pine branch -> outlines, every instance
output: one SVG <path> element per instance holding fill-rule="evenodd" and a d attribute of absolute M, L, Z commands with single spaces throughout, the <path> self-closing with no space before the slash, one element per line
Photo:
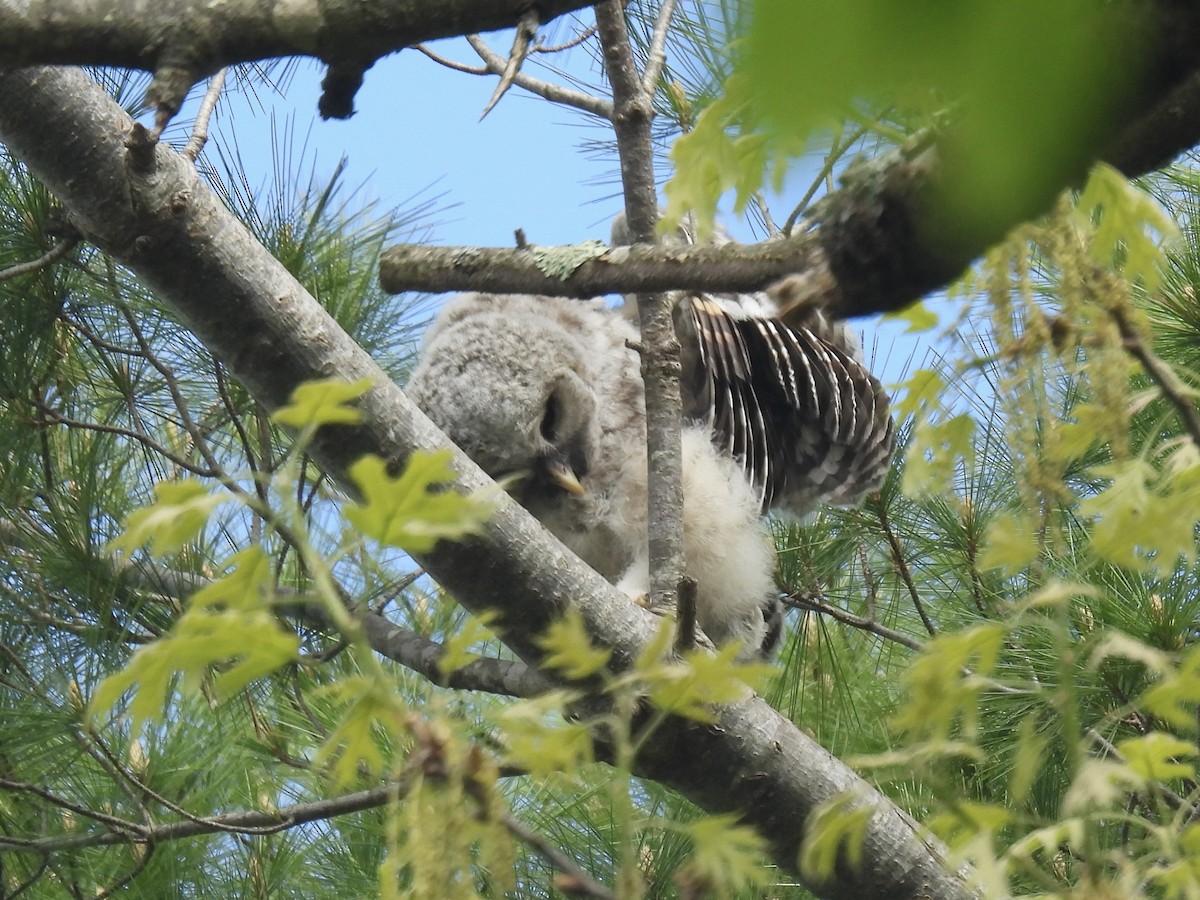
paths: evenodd
<path fill-rule="evenodd" d="M 259 834 L 276 832 L 308 822 L 323 820 L 381 806 L 394 796 L 395 786 L 390 784 L 337 797 L 306 803 L 298 803 L 272 811 L 244 811 L 153 826 L 126 827 L 129 823 L 114 826 L 108 831 L 55 836 L 30 840 L 18 840 L 0 836 L 0 850 L 46 854 L 134 842 L 153 845 L 168 841 L 221 832 L 253 833 Z M 0 787 L 19 790 L 25 787 L 0 781 Z M 94 819 L 95 812 L 79 812 Z M 59 800 L 55 805 L 71 808 Z"/>

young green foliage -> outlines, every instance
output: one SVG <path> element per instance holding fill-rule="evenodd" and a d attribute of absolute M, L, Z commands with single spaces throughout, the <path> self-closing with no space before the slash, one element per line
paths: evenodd
<path fill-rule="evenodd" d="M 385 754 L 383 740 L 389 737 L 394 741 L 404 734 L 404 720 L 407 710 L 390 681 L 377 677 L 360 676 L 343 678 L 316 692 L 315 699 L 328 702 L 336 709 L 336 724 L 318 751 L 314 760 L 318 765 L 327 766 L 334 785 L 342 789 L 355 782 L 362 771 L 377 777 L 385 770 L 388 760 Z"/>
<path fill-rule="evenodd" d="M 270 562 L 259 547 L 251 547 L 236 554 L 227 563 L 228 574 L 215 580 L 192 598 L 186 611 L 167 635 L 137 651 L 124 669 L 106 678 L 97 687 L 88 708 L 93 717 L 113 706 L 126 691 L 135 691 L 129 707 L 135 729 L 144 722 L 160 720 L 179 676 L 183 678 L 183 691 L 195 692 L 211 669 L 218 668 L 212 686 L 218 698 L 228 698 L 253 681 L 297 658 L 299 638 L 282 628 L 271 607 L 269 594 L 271 582 Z"/>
<path fill-rule="evenodd" d="M 468 615 L 462 627 L 457 630 L 443 641 L 443 651 L 437 662 L 438 671 L 443 678 L 460 669 L 479 657 L 471 649 L 494 636 L 488 629 L 498 616 L 493 612 L 486 611 L 478 616 Z"/>
<path fill-rule="evenodd" d="M 805 839 L 801 850 L 800 865 L 802 870 L 816 881 L 831 879 L 840 860 L 851 866 L 861 866 L 866 829 L 873 812 L 872 807 L 857 800 L 852 793 L 836 795 L 821 805 L 810 815 Z"/>
<path fill-rule="evenodd" d="M 276 411 L 272 418 L 278 423 L 298 430 L 327 425 L 355 425 L 362 421 L 361 412 L 350 403 L 370 390 L 371 382 L 368 378 L 349 383 L 343 379 L 332 378 L 303 383 L 294 390 L 289 403 Z"/>
<path fill-rule="evenodd" d="M 364 501 L 346 509 L 345 516 L 363 536 L 372 538 L 387 546 L 394 546 L 416 553 L 428 551 L 440 540 L 458 540 L 477 533 L 493 512 L 495 502 L 486 496 L 464 496 L 449 488 L 455 480 L 455 474 L 450 465 L 451 451 L 415 452 L 402 472 L 396 476 L 390 475 L 387 463 L 377 456 L 366 455 L 351 466 L 349 472 Z"/>
<path fill-rule="evenodd" d="M 130 513 L 126 518 L 123 533 L 109 543 L 108 549 L 131 555 L 149 541 L 152 556 L 161 558 L 176 552 L 197 538 L 206 526 L 213 511 L 231 498 L 212 493 L 209 487 L 196 480 L 186 479 L 175 482 L 159 482 L 155 486 L 156 503 Z"/>
<path fill-rule="evenodd" d="M 577 681 L 585 679 L 601 671 L 608 663 L 611 657 L 611 650 L 594 646 L 587 632 L 581 614 L 572 606 L 562 618 L 552 623 L 544 634 L 538 639 L 538 643 L 546 653 L 542 660 L 544 666 L 558 671 L 569 680 Z"/>
<path fill-rule="evenodd" d="M 736 817 L 731 815 L 713 815 L 699 818 L 681 827 L 692 842 L 692 852 L 688 860 L 679 870 L 676 879 L 694 889 L 720 897 L 727 897 L 760 885 L 765 879 L 766 872 L 760 862 L 766 852 L 766 843 L 755 831 L 738 823 Z"/>

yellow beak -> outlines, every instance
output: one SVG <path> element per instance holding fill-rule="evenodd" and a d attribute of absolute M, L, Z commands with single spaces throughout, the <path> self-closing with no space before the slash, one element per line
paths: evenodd
<path fill-rule="evenodd" d="M 586 493 L 586 489 L 580 482 L 569 464 L 559 457 L 546 457 L 544 461 L 546 474 L 551 482 L 573 496 L 582 496 Z"/>

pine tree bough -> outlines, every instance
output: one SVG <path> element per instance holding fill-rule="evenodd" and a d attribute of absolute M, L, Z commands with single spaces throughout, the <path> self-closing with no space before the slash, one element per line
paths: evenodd
<path fill-rule="evenodd" d="M 78 70 L 32 69 L 0 72 L 0 139 L 60 198 L 80 232 L 137 274 L 269 409 L 280 406 L 299 382 L 319 377 L 374 378 L 376 385 L 363 399 L 364 426 L 323 431 L 312 450 L 330 474 L 343 480 L 348 465 L 368 450 L 401 461 L 414 451 L 445 446 L 445 439 L 303 288 L 205 187 L 187 160 L 160 145 L 148 170 L 133 170 L 125 144 L 135 127 L 121 109 Z M 638 763 L 638 773 L 672 786 L 710 812 L 738 812 L 769 841 L 774 859 L 787 871 L 798 872 L 797 853 L 808 816 L 819 802 L 850 789 L 875 810 L 866 835 L 862 867 L 840 866 L 836 878 L 810 887 L 826 898 L 964 898 L 972 895 L 958 875 L 947 871 L 937 850 L 921 840 L 912 821 L 858 776 L 758 698 L 752 698 L 722 709 L 715 725 L 669 720 L 657 733 Z M 653 620 L 577 560 L 513 502 L 503 502 L 483 535 L 460 544 L 442 544 L 420 562 L 470 610 L 501 609 L 500 634 L 523 659 L 535 663 L 541 654 L 533 639 L 571 603 L 579 609 L 591 634 L 614 649 L 614 668 L 626 667 L 653 633 Z M 485 475 L 463 456 L 454 461 L 464 489 L 486 485 Z"/>

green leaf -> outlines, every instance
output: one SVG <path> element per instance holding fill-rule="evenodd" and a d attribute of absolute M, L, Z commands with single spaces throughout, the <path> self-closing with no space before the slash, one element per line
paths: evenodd
<path fill-rule="evenodd" d="M 1129 29 L 1123 8 L 1077 0 L 1010 0 L 988 3 L 947 3 L 936 0 L 757 0 L 753 7 L 748 45 L 740 71 L 748 81 L 745 102 L 768 127 L 773 140 L 795 142 L 848 117 L 860 116 L 863 106 L 900 108 L 919 124 L 933 123 L 951 107 L 952 124 L 942 132 L 942 195 L 929 220 L 950 223 L 942 239 L 961 239 L 966 245 L 1028 215 L 1028 211 L 1066 179 L 1116 102 L 1139 75 L 1112 64 L 1113 58 L 1132 59 Z"/>
<path fill-rule="evenodd" d="M 738 663 L 737 656 L 742 648 L 738 641 L 721 647 L 715 655 L 698 648 L 685 654 L 682 661 L 661 664 L 658 668 L 645 673 L 646 690 L 650 700 L 663 710 L 699 721 L 711 722 L 716 720 L 714 706 L 742 699 L 751 689 L 760 690 L 775 671 L 774 667 L 763 663 Z"/>
<path fill-rule="evenodd" d="M 809 877 L 819 882 L 833 878 L 840 858 L 844 853 L 845 863 L 853 869 L 861 864 L 866 831 L 874 809 L 853 792 L 845 792 L 826 801 L 816 808 L 810 817 L 800 856 L 801 870 Z"/>
<path fill-rule="evenodd" d="M 1135 569 L 1152 569 L 1161 574 L 1169 573 L 1180 559 L 1190 561 L 1195 555 L 1195 528 L 1200 512 L 1200 482 L 1194 476 L 1200 467 L 1183 469 L 1178 475 L 1169 474 L 1163 478 L 1152 464 L 1140 457 L 1095 468 L 1092 473 L 1112 480 L 1106 488 L 1080 502 L 1080 512 L 1094 519 L 1092 526 L 1092 545 L 1097 554 L 1109 562 Z"/>
<path fill-rule="evenodd" d="M 386 763 L 377 729 L 399 736 L 402 732 L 405 708 L 393 686 L 375 678 L 357 676 L 345 678 L 317 691 L 318 697 L 327 697 L 344 708 L 337 723 L 315 756 L 315 761 L 319 766 L 330 762 L 330 774 L 335 786 L 341 788 L 355 781 L 361 768 L 372 774 L 379 774 Z"/>
<path fill-rule="evenodd" d="M 262 608 L 272 586 L 272 563 L 260 546 L 251 546 L 233 555 L 224 563 L 225 575 L 209 583 L 194 594 L 188 602 L 190 607 L 198 609 L 229 609 L 256 610 Z"/>
<path fill-rule="evenodd" d="M 350 404 L 368 391 L 373 383 L 371 379 L 365 378 L 352 382 L 337 378 L 304 382 L 293 391 L 289 403 L 276 411 L 272 417 L 278 424 L 298 429 L 328 425 L 354 425 L 362 422 L 362 413 Z"/>
<path fill-rule="evenodd" d="M 1032 831 L 1013 844 L 1009 851 L 1012 856 L 1023 859 L 1033 859 L 1036 854 L 1042 852 L 1058 852 L 1062 846 L 1080 846 L 1084 843 L 1086 822 L 1079 818 L 1069 818 Z"/>
<path fill-rule="evenodd" d="M 923 333 L 933 329 L 939 324 L 939 316 L 923 301 L 917 301 L 900 310 L 886 313 L 881 317 L 885 320 L 907 322 L 908 326 L 903 333 Z"/>
<path fill-rule="evenodd" d="M 587 678 L 604 668 L 608 663 L 612 653 L 611 649 L 594 647 L 578 609 L 571 607 L 562 618 L 550 625 L 545 634 L 537 639 L 537 644 L 546 651 L 542 664 L 547 667 L 556 669 L 570 680 L 579 680 Z"/>
<path fill-rule="evenodd" d="M 634 673 L 641 676 L 648 676 L 655 672 L 663 665 L 672 645 L 675 629 L 673 620 L 664 617 L 658 623 L 654 637 L 649 641 L 640 653 L 633 667 Z"/>
<path fill-rule="evenodd" d="M 1022 570 L 1037 558 L 1039 551 L 1036 538 L 1036 526 L 1029 516 L 1021 513 L 1009 512 L 998 515 L 989 525 L 977 560 L 980 570 L 1001 569 L 1011 573 Z"/>
<path fill-rule="evenodd" d="M 682 868 L 681 876 L 687 883 L 702 886 L 706 892 L 725 897 L 762 883 L 766 873 L 761 863 L 766 851 L 766 843 L 754 830 L 737 822 L 737 817 L 732 815 L 703 816 L 681 827 L 692 841 L 692 853 Z"/>
<path fill-rule="evenodd" d="M 125 691 L 137 689 L 129 708 L 135 727 L 145 721 L 158 719 L 169 699 L 177 676 L 183 676 L 183 690 L 195 691 L 211 667 L 219 667 L 212 684 L 218 698 L 230 697 L 251 682 L 297 658 L 300 638 L 282 627 L 270 608 L 269 595 L 273 575 L 269 559 L 260 547 L 249 547 L 230 558 L 226 564 L 227 574 L 204 587 L 189 600 L 187 609 L 167 635 L 137 651 L 123 670 L 101 681 L 92 698 L 89 716 L 112 707 Z"/>
<path fill-rule="evenodd" d="M 913 661 L 903 676 L 908 689 L 908 701 L 895 718 L 896 727 L 914 737 L 923 735 L 942 740 L 948 739 L 955 724 L 961 722 L 961 738 L 972 741 L 976 733 L 978 694 L 987 687 L 986 677 L 991 674 L 1007 632 L 1002 623 L 986 623 L 957 632 L 941 634 L 929 641 L 924 651 Z"/>
<path fill-rule="evenodd" d="M 1145 691 L 1140 698 L 1139 706 L 1149 713 L 1162 718 L 1175 727 L 1196 730 L 1196 707 L 1200 702 L 1200 647 L 1193 646 L 1184 653 L 1177 668 Z"/>
<path fill-rule="evenodd" d="M 1118 657 L 1140 663 L 1148 668 L 1154 675 L 1164 675 L 1170 671 L 1169 659 L 1166 653 L 1126 635 L 1116 632 L 1110 632 L 1096 645 L 1089 658 L 1089 667 L 1095 671 L 1103 661 L 1111 657 Z"/>
<path fill-rule="evenodd" d="M 743 172 L 743 162 L 752 158 L 739 151 L 738 140 L 729 129 L 742 115 L 747 88 L 745 80 L 734 77 L 724 85 L 724 94 L 701 112 L 690 130 L 679 137 L 670 151 L 675 172 L 664 188 L 668 206 L 658 228 L 667 233 L 678 227 L 690 211 L 694 211 L 696 227 L 701 238 L 713 230 L 715 210 L 722 194 L 735 184 L 750 185 L 757 179 L 761 183 L 763 172 L 760 165 Z"/>
<path fill-rule="evenodd" d="M 300 641 L 296 635 L 283 630 L 276 618 L 267 609 L 241 609 L 217 611 L 210 609 L 192 609 L 185 614 L 168 635 L 138 650 L 123 670 L 105 679 L 96 689 L 90 705 L 90 716 L 111 708 L 125 691 L 136 689 L 129 708 L 135 729 L 143 722 L 157 719 L 163 712 L 178 674 L 184 676 L 184 690 L 197 690 L 203 676 L 212 666 L 222 665 L 223 669 L 214 680 L 214 687 L 219 697 L 227 698 L 255 679 L 297 658 Z"/>
<path fill-rule="evenodd" d="M 1017 731 L 1017 746 L 1014 754 L 1010 788 L 1012 799 L 1018 803 L 1023 803 L 1028 798 L 1030 790 L 1034 782 L 1043 771 L 1045 764 L 1045 752 L 1049 741 L 1048 736 L 1039 726 L 1040 717 L 1039 713 L 1031 713 L 1022 719 Z"/>
<path fill-rule="evenodd" d="M 1119 423 L 1111 410 L 1101 405 L 1084 403 L 1079 403 L 1070 411 L 1074 422 L 1064 422 L 1052 419 L 1048 422 L 1056 440 L 1048 442 L 1047 448 L 1048 456 L 1056 462 L 1066 462 L 1079 458 L 1096 442 L 1104 439 Z"/>
<path fill-rule="evenodd" d="M 1196 748 L 1189 742 L 1163 732 L 1155 731 L 1150 733 L 1118 742 L 1117 747 L 1129 768 L 1146 780 L 1161 782 L 1177 779 L 1195 779 L 1195 767 L 1190 763 L 1181 761 L 1179 757 L 1191 757 L 1197 754 Z"/>
<path fill-rule="evenodd" d="M 936 424 L 927 420 L 920 423 L 915 430 L 911 450 L 906 460 L 902 481 L 902 490 L 907 496 L 916 497 L 944 494 L 950 490 L 960 466 L 969 465 L 974 456 L 973 437 L 977 426 L 973 418 L 961 413 Z"/>
<path fill-rule="evenodd" d="M 952 808 L 931 818 L 928 824 L 930 829 L 952 849 L 960 850 L 976 840 L 981 835 L 989 835 L 1002 828 L 1012 821 L 1013 815 L 1012 811 L 1003 806 L 970 800 L 964 800 L 954 804 Z"/>
<path fill-rule="evenodd" d="M 210 493 L 210 488 L 196 480 L 187 479 L 179 481 L 157 483 L 154 489 L 157 500 L 154 504 L 130 513 L 124 522 L 124 532 L 108 544 L 109 551 L 122 551 L 129 556 L 146 542 L 151 542 L 150 554 L 161 558 L 176 552 L 196 538 L 204 528 L 213 510 L 231 498 Z"/>
<path fill-rule="evenodd" d="M 395 546 L 413 553 L 427 552 L 441 539 L 456 540 L 477 533 L 494 512 L 494 501 L 481 495 L 464 496 L 449 488 L 455 480 L 455 473 L 449 464 L 452 454 L 448 451 L 413 453 L 403 473 L 397 477 L 389 476 L 386 461 L 375 455 L 367 454 L 351 466 L 348 472 L 365 500 L 346 509 L 346 517 L 362 534 L 388 546 Z"/>
<path fill-rule="evenodd" d="M 488 629 L 499 615 L 493 611 L 486 611 L 477 616 L 469 615 L 461 628 L 443 642 L 443 652 L 437 663 L 438 670 L 443 678 L 456 671 L 478 658 L 470 649 L 475 646 L 494 637 Z"/>
<path fill-rule="evenodd" d="M 1103 812 L 1125 802 L 1128 793 L 1141 787 L 1131 768 L 1111 760 L 1090 759 L 1084 762 L 1064 797 L 1062 807 L 1064 813 L 1068 815 L 1081 815 L 1092 811 Z"/>
<path fill-rule="evenodd" d="M 1132 183 L 1113 167 L 1100 163 L 1093 167 L 1086 185 L 1077 203 L 1077 209 L 1087 224 L 1098 216 L 1091 248 L 1093 256 L 1102 264 L 1119 268 L 1131 283 L 1140 280 L 1147 291 L 1153 291 L 1161 279 L 1161 266 L 1165 259 L 1162 242 L 1179 236 L 1178 226 L 1155 200 Z"/>
<path fill-rule="evenodd" d="M 938 406 L 946 388 L 945 378 L 940 372 L 930 369 L 918 369 L 908 379 L 897 387 L 896 394 L 899 399 L 892 404 L 898 416 L 915 416 L 927 405 Z"/>
<path fill-rule="evenodd" d="M 562 710 L 578 696 L 574 692 L 557 691 L 513 704 L 503 709 L 496 718 L 504 733 L 504 743 L 508 760 L 513 764 L 523 767 L 533 775 L 544 775 L 557 772 L 576 772 L 580 767 L 593 761 L 594 757 L 592 738 L 586 726 L 576 722 L 565 721 Z"/>

